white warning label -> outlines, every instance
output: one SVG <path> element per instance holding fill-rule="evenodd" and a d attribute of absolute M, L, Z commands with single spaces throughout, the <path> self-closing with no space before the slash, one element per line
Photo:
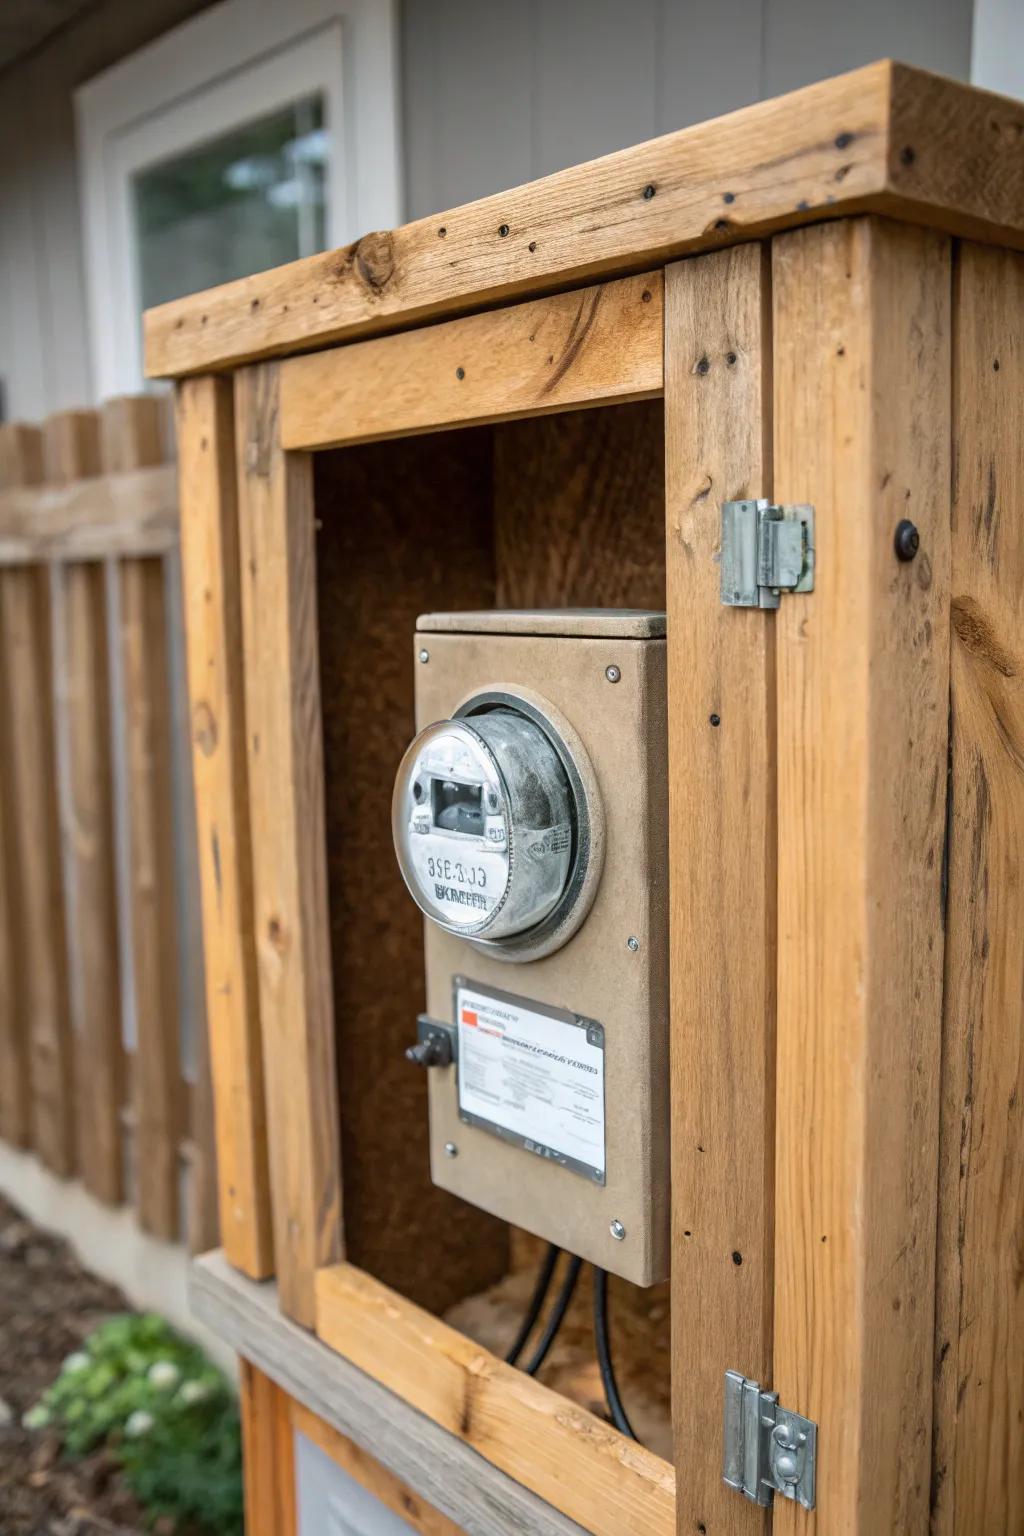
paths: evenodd
<path fill-rule="evenodd" d="M 603 1184 L 605 1175 L 604 1032 L 596 1022 L 456 979 L 454 1000 L 458 1034 L 458 1091 L 461 1118 Z"/>

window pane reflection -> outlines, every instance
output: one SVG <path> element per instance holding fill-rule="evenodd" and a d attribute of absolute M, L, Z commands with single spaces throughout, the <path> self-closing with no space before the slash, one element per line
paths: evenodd
<path fill-rule="evenodd" d="M 330 149 L 321 96 L 316 95 L 238 127 L 194 149 L 138 173 L 133 180 L 140 295 L 143 309 L 322 250 L 326 242 L 326 175 Z"/>

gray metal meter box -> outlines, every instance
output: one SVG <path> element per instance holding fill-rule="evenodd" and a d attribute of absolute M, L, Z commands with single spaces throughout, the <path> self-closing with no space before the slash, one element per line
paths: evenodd
<path fill-rule="evenodd" d="M 417 735 L 399 767 L 392 810 L 396 849 L 407 886 L 424 913 L 427 1006 L 411 1056 L 429 1069 L 431 1169 L 435 1183 L 491 1213 L 642 1286 L 667 1276 L 669 1244 L 666 692 L 664 614 L 642 611 L 563 611 L 432 614 L 418 620 L 415 644 Z"/>

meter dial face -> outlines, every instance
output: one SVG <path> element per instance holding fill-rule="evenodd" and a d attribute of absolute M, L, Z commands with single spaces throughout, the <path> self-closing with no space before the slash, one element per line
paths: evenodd
<path fill-rule="evenodd" d="M 568 882 L 573 849 L 573 795 L 559 755 L 540 727 L 513 709 L 498 708 L 472 718 L 437 722 L 420 733 L 406 752 L 398 772 L 392 806 L 393 834 L 400 867 L 409 890 L 424 913 L 449 932 L 473 938 L 501 939 L 520 934 L 542 922 L 556 906 Z"/>

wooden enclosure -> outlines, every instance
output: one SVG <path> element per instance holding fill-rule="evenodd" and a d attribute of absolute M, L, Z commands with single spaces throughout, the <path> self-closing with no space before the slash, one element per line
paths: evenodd
<path fill-rule="evenodd" d="M 424 1532 L 439 1515 L 472 1533 L 835 1533 L 1024 1531 L 1024 1298 L 1021 1288 L 1024 708 L 1020 689 L 1024 512 L 1019 425 L 1024 363 L 1024 106 L 883 63 L 508 193 L 149 313 L 148 369 L 177 379 L 190 694 L 218 1146 L 231 1201 L 221 1211 L 224 1251 L 196 1267 L 195 1306 L 257 1369 L 431 1506 L 405 1517 Z M 495 606 L 664 606 L 668 613 L 673 1245 L 670 1288 L 613 1293 L 624 1396 L 643 1406 L 642 1447 L 604 1422 L 581 1327 L 535 1381 L 501 1359 L 527 1290 L 535 1245 L 429 1185 L 423 1083 L 401 1059 L 422 1000 L 421 924 L 393 869 L 388 808 L 393 770 L 412 730 L 412 632 L 418 612 Z M 739 1370 L 818 1425 L 817 1508 L 750 1504 L 721 1481 L 723 1378 Z M 771 612 L 721 603 L 721 502 L 754 496 L 816 508 L 817 582 Z M 909 553 L 896 531 L 909 520 L 920 541 Z"/>
<path fill-rule="evenodd" d="M 187 760 L 176 749 L 182 670 L 173 641 L 180 635 L 177 484 L 168 449 L 167 414 L 157 397 L 124 397 L 96 411 L 60 412 L 38 428 L 13 423 L 0 429 L 0 1135 L 11 1145 L 30 1149 L 53 1174 L 80 1177 L 88 1192 L 107 1205 L 130 1203 L 143 1230 L 201 1253 L 216 1240 L 218 1225 L 212 1104 L 201 996 L 201 955 L 189 931 L 192 838 Z"/>

